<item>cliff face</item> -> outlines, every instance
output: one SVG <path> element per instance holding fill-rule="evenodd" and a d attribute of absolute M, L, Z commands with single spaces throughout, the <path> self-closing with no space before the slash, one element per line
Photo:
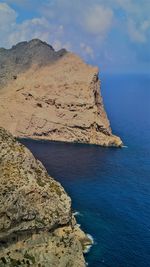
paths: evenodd
<path fill-rule="evenodd" d="M 0 50 L 0 75 L 1 79 L 0 84 L 0 125 L 9 130 L 14 136 L 23 137 L 27 137 L 45 139 L 58 141 L 77 142 L 96 144 L 107 146 L 122 146 L 120 138 L 113 135 L 111 131 L 110 124 L 104 109 L 102 98 L 100 94 L 100 82 L 98 76 L 98 68 L 86 64 L 77 56 L 64 50 L 55 52 L 52 47 L 38 40 L 33 40 L 28 43 L 27 42 L 21 43 L 9 50 L 3 49 Z"/>
<path fill-rule="evenodd" d="M 42 164 L 37 160 L 33 156 L 29 150 L 19 143 L 7 132 L 0 127 L 0 266 L 33 266 L 58 267 L 75 266 L 82 267 L 86 265 L 83 256 L 83 248 L 89 241 L 85 234 L 78 227 L 71 211 L 71 200 L 64 190 L 61 185 L 48 175 Z"/>

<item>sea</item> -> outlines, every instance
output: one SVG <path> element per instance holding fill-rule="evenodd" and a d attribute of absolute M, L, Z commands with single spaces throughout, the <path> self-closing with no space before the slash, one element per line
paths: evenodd
<path fill-rule="evenodd" d="M 150 267 L 150 75 L 143 74 L 113 75 L 101 75 L 101 88 L 105 106 L 111 125 L 113 132 L 122 138 L 124 145 L 123 149 L 111 148 L 103 148 L 98 146 L 81 144 L 72 144 L 44 141 L 21 140 L 45 166 L 49 174 L 61 183 L 72 199 L 72 206 L 78 222 L 84 231 L 93 237 L 94 243 L 89 252 L 84 256 L 89 267 Z"/>

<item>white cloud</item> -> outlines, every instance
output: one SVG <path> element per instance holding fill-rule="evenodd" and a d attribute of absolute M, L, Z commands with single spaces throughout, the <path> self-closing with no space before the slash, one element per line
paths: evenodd
<path fill-rule="evenodd" d="M 10 33 L 8 37 L 8 41 L 9 45 L 13 45 L 13 44 L 18 42 L 27 40 L 35 38 L 40 38 L 45 41 L 48 41 L 50 36 L 50 30 L 48 21 L 43 18 L 35 18 L 33 19 L 24 21 L 24 22 L 20 24 L 16 24 L 14 30 Z"/>
<path fill-rule="evenodd" d="M 82 51 L 85 55 L 86 56 L 87 56 L 93 59 L 94 57 L 94 50 L 88 45 L 84 43 L 80 43 L 80 47 Z"/>
<path fill-rule="evenodd" d="M 147 39 L 147 32 L 150 28 L 150 21 L 144 21 L 139 25 L 137 25 L 135 21 L 131 19 L 129 19 L 128 22 L 128 31 L 130 38 L 133 42 L 144 43 L 146 43 Z"/>
<path fill-rule="evenodd" d="M 15 22 L 17 17 L 17 13 L 11 8 L 8 5 L 4 3 L 0 3 L 0 38 L 1 46 L 6 46 L 8 41 L 9 34 L 14 30 Z"/>
<path fill-rule="evenodd" d="M 46 19 L 42 17 L 25 20 L 21 23 L 17 23 L 16 18 L 17 20 L 17 14 L 14 9 L 13 9 L 6 4 L 4 3 L 0 3 L 0 46 L 4 46 L 4 47 L 8 48 L 17 43 L 22 41 L 29 40 L 34 38 L 38 38 L 44 41 L 50 42 L 51 44 L 62 38 L 64 34 L 64 29 L 63 25 L 56 25 L 52 24 Z M 62 46 L 64 44 L 60 42 Z"/>
<path fill-rule="evenodd" d="M 116 0 L 113 2 L 115 2 L 117 6 L 122 8 L 124 10 L 129 13 L 132 13 L 136 14 L 134 13 L 139 13 L 139 10 L 138 1 L 132 0 Z"/>
<path fill-rule="evenodd" d="M 17 17 L 17 13 L 5 3 L 0 3 L 0 28 L 3 29 L 7 26 L 11 26 L 13 24 Z M 10 23 L 9 24 L 9 25 L 6 24 Z"/>
<path fill-rule="evenodd" d="M 62 44 L 60 40 L 56 40 L 53 42 L 53 46 L 55 50 L 60 50 L 62 48 Z"/>
<path fill-rule="evenodd" d="M 55 39 L 53 43 L 52 41 L 52 45 L 56 51 L 57 51 L 63 48 L 68 49 L 66 50 L 70 51 L 72 50 L 72 46 L 70 42 L 64 42 L 64 43 L 61 41 L 56 39 L 56 41 Z"/>
<path fill-rule="evenodd" d="M 150 17 L 149 13 L 150 7 L 150 1 L 144 0 L 145 1 L 137 0 L 114 0 L 118 6 L 119 7 L 124 11 L 126 19 L 126 23 L 125 26 L 127 26 L 127 32 L 129 37 L 132 42 L 139 43 L 143 44 L 147 42 L 149 38 L 150 26 Z M 124 29 L 123 29 L 124 31 L 126 30 Z"/>
<path fill-rule="evenodd" d="M 93 5 L 87 9 L 85 14 L 83 17 L 82 24 L 85 30 L 90 33 L 96 35 L 102 35 L 104 36 L 109 31 L 112 26 L 113 18 L 113 12 L 110 8 L 104 7 L 100 5 Z"/>

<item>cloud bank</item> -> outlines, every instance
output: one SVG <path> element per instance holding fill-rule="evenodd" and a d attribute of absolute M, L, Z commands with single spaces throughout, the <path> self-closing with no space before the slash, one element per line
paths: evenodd
<path fill-rule="evenodd" d="M 144 0 L 75 0 L 49 0 L 41 1 L 35 0 L 31 1 L 27 0 L 8 0 L 4 1 L 0 1 L 0 46 L 9 47 L 18 42 L 35 38 L 39 38 L 52 44 L 57 49 L 64 47 L 81 55 L 89 62 L 93 62 L 97 64 L 96 60 L 102 63 L 102 67 L 106 68 L 119 69 L 136 68 L 140 65 L 143 69 L 147 67 L 150 62 L 145 56 L 146 53 L 150 55 L 150 16 L 149 12 L 150 8 L 150 1 Z"/>

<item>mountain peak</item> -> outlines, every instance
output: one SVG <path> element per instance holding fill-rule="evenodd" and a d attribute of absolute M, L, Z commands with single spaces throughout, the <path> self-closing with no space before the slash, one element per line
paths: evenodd
<path fill-rule="evenodd" d="M 46 47 L 53 51 L 55 51 L 53 47 L 49 44 L 37 38 L 35 39 L 33 39 L 27 42 L 27 41 L 20 42 L 12 47 L 12 49 L 16 49 L 20 47 L 25 47 L 32 48 L 39 47 L 41 46 Z"/>
<path fill-rule="evenodd" d="M 10 49 L 0 48 L 0 87 L 1 87 L 5 86 L 8 81 L 18 74 L 27 70 L 33 65 L 42 66 L 48 65 L 53 63 L 58 60 L 68 52 L 64 49 L 58 50 L 60 51 L 55 51 L 53 47 L 45 42 L 44 42 L 39 39 L 31 39 L 33 40 L 26 42 L 28 41 L 21 42 L 13 46 Z"/>

